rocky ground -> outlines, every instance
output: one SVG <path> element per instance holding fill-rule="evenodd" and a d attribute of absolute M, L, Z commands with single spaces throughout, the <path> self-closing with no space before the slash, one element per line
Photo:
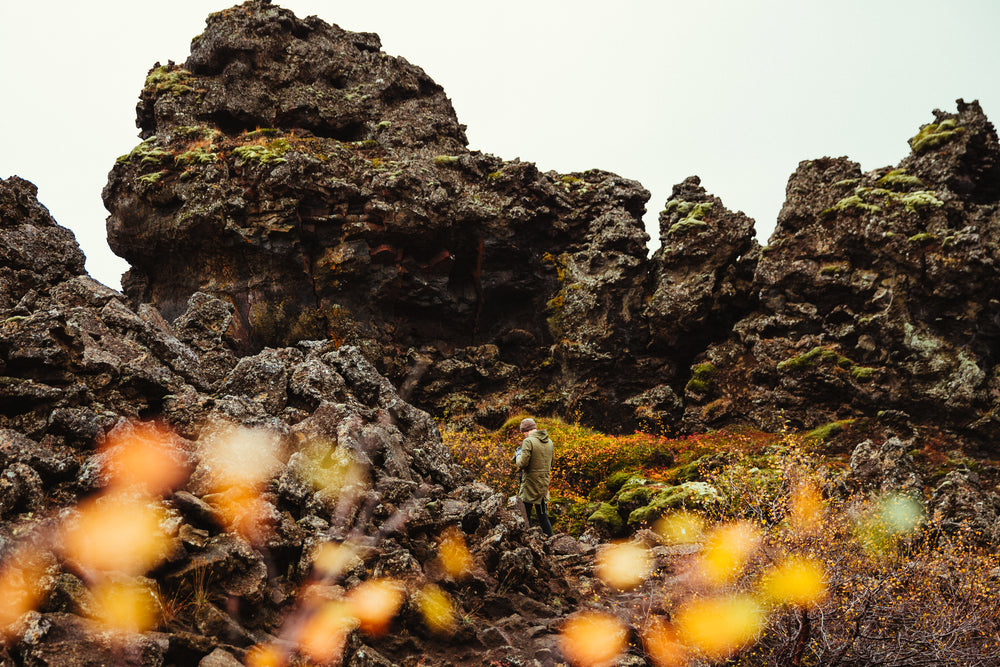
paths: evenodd
<path fill-rule="evenodd" d="M 386 577 L 403 583 L 406 593 L 388 634 L 348 633 L 341 648 L 346 665 L 555 664 L 563 660 L 555 631 L 572 610 L 612 605 L 635 625 L 644 595 L 612 596 L 591 571 L 596 542 L 563 536 L 542 540 L 498 494 L 452 463 L 432 416 L 493 428 L 518 411 L 569 416 L 612 431 L 667 427 L 683 434 L 740 423 L 770 430 L 823 428 L 831 450 L 849 454 L 858 488 L 917 487 L 905 457 L 934 439 L 964 462 L 996 457 L 998 381 L 1000 145 L 979 103 L 958 101 L 956 112 L 939 112 L 909 140 L 913 152 L 898 165 L 866 173 L 845 157 L 805 161 L 791 177 L 775 233 L 764 248 L 755 241 L 753 222 L 704 190 L 695 176 L 676 186 L 660 215 L 660 248 L 649 257 L 642 220 L 649 194 L 641 185 L 605 171 L 559 174 L 470 150 L 448 97 L 420 68 L 381 52 L 377 35 L 354 33 L 253 0 L 210 16 L 186 63 L 153 66 L 136 107 L 142 143 L 114 164 L 104 191 L 110 244 L 131 263 L 122 294 L 90 279 L 73 234 L 53 221 L 31 185 L 15 176 L 0 182 L 0 547 L 5 562 L 0 587 L 32 579 L 30 612 L 16 617 L 0 654 L 6 664 L 224 665 L 252 659 L 255 645 L 292 655 L 316 600 L 341 600 L 365 581 Z M 119 443 L 144 440 L 151 419 L 170 426 L 167 443 L 184 476 L 143 502 L 154 507 L 169 545 L 151 568 L 126 577 L 152 592 L 165 623 L 137 636 L 96 629 L 101 586 L 120 577 L 83 561 L 62 543 L 90 500 L 107 504 Z M 248 498 L 212 485 L 219 467 L 207 453 L 226 428 L 268 444 L 266 475 Z M 974 521 L 989 538 L 999 537 L 993 477 L 934 480 L 941 521 Z M 455 605 L 454 625 L 435 635 L 420 610 L 427 590 L 444 590 Z M 441 564 L 442 535 L 460 528 L 475 567 L 456 573 Z M 344 545 L 351 557 L 330 571 L 316 569 L 330 545 Z M 664 577 L 681 553 L 654 544 Z M 230 516 L 234 496 L 257 508 L 250 519 Z M 645 664 L 636 643 L 626 664 Z"/>

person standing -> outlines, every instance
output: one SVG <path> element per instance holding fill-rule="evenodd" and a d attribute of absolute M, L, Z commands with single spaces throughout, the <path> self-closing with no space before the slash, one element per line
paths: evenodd
<path fill-rule="evenodd" d="M 547 514 L 548 490 L 551 478 L 551 468 L 554 452 L 554 444 L 545 430 L 538 429 L 535 420 L 527 418 L 520 423 L 520 432 L 525 436 L 515 456 L 515 465 L 522 473 L 518 494 L 518 498 L 525 504 L 529 526 L 534 512 L 538 524 L 548 537 L 554 534 Z"/>

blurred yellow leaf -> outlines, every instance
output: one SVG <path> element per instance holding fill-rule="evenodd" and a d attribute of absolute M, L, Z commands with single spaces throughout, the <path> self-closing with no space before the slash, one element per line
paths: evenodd
<path fill-rule="evenodd" d="M 302 454 L 302 463 L 296 467 L 298 474 L 325 496 L 338 497 L 344 489 L 368 484 L 368 475 L 365 467 L 358 462 L 347 448 L 325 443 L 319 444 L 313 440 L 310 448 Z"/>
<path fill-rule="evenodd" d="M 688 512 L 677 512 L 665 516 L 656 522 L 654 529 L 664 541 L 670 544 L 683 544 L 695 542 L 701 539 L 704 528 L 704 520 L 698 515 Z"/>
<path fill-rule="evenodd" d="M 439 545 L 438 559 L 446 573 L 454 579 L 460 579 L 468 575 L 473 565 L 473 557 L 467 546 L 463 535 L 457 528 L 449 527 L 440 538 Z"/>
<path fill-rule="evenodd" d="M 456 624 L 455 611 L 451 598 L 448 594 L 436 585 L 430 584 L 423 587 L 417 594 L 417 606 L 428 628 L 432 631 L 439 634 L 450 634 L 454 632 Z"/>
<path fill-rule="evenodd" d="M 699 570 L 704 579 L 713 585 L 723 585 L 728 583 L 738 575 L 748 558 L 760 542 L 760 533 L 755 527 L 744 521 L 715 527 L 708 536 L 704 550 L 698 562 Z"/>
<path fill-rule="evenodd" d="M 609 665 L 623 653 L 627 644 L 627 629 L 619 619 L 609 614 L 598 612 L 583 612 L 570 617 L 563 625 L 560 632 L 559 643 L 565 657 L 576 667 L 599 667 Z"/>
<path fill-rule="evenodd" d="M 137 582 L 103 582 L 92 590 L 99 613 L 99 619 L 107 625 L 120 630 L 132 632 L 145 632 L 156 625 L 158 618 L 159 602 L 155 592 L 149 587 Z"/>
<path fill-rule="evenodd" d="M 63 551 L 86 569 L 108 572 L 114 571 L 132 575 L 140 574 L 150 569 L 165 557 L 170 544 L 168 538 L 162 529 L 163 511 L 161 506 L 121 495 L 99 497 L 81 503 L 78 508 L 79 516 L 67 526 L 63 534 Z"/>
<path fill-rule="evenodd" d="M 372 581 L 366 581 L 351 590 L 347 597 L 347 601 L 352 614 L 358 619 L 361 630 L 370 635 L 379 635 L 383 634 L 395 616 L 403 602 L 404 592 L 402 583 L 384 578 Z"/>
<path fill-rule="evenodd" d="M 596 572 L 599 578 L 611 587 L 621 590 L 629 590 L 636 587 L 649 577 L 652 570 L 653 560 L 647 548 L 633 542 L 622 542 L 605 545 L 597 554 L 596 563 Z"/>
<path fill-rule="evenodd" d="M 675 629 L 659 618 L 654 618 L 643 628 L 641 636 L 644 647 L 655 667 L 682 667 L 688 664 L 690 656 L 690 651 L 681 641 Z"/>
<path fill-rule="evenodd" d="M 810 482 L 801 484 L 794 491 L 790 499 L 789 523 L 793 530 L 803 534 L 812 534 L 820 529 L 823 519 L 823 496 L 815 484 Z"/>
<path fill-rule="evenodd" d="M 768 600 L 775 604 L 808 607 L 821 603 L 826 597 L 827 591 L 824 569 L 820 563 L 811 558 L 796 556 L 787 559 L 768 572 L 762 582 L 762 591 Z"/>
<path fill-rule="evenodd" d="M 753 641 L 761 630 L 765 619 L 760 605 L 747 595 L 691 599 L 679 609 L 673 618 L 681 641 L 712 660 L 722 660 L 732 655 Z"/>

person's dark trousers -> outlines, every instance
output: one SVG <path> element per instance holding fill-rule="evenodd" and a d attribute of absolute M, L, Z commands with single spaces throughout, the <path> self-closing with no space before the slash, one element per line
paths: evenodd
<path fill-rule="evenodd" d="M 553 536 L 553 530 L 550 521 L 547 515 L 546 501 L 543 500 L 538 503 L 525 503 L 529 525 L 532 523 L 532 514 L 536 513 L 536 521 L 544 533 L 548 536 Z"/>

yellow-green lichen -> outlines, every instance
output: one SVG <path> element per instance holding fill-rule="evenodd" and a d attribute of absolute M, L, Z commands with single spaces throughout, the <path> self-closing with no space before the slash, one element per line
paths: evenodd
<path fill-rule="evenodd" d="M 690 202 L 679 200 L 670 200 L 666 205 L 664 213 L 669 214 L 676 212 L 683 217 L 669 228 L 667 235 L 682 232 L 707 228 L 708 224 L 701 219 L 713 206 L 713 202 Z"/>
<path fill-rule="evenodd" d="M 194 90 L 192 85 L 193 75 L 187 70 L 174 66 L 160 66 L 153 69 L 148 75 L 144 84 L 144 89 L 150 89 L 157 94 L 167 92 L 174 96 L 178 96 L 186 92 Z"/>
<path fill-rule="evenodd" d="M 923 126 L 917 134 L 908 141 L 914 153 L 919 153 L 925 150 L 937 147 L 955 138 L 965 132 L 965 128 L 958 125 L 954 119 L 946 119 L 937 124 L 933 123 Z"/>
<path fill-rule="evenodd" d="M 139 182 L 151 185 L 159 182 L 168 172 L 164 171 L 159 171 L 137 177 L 137 181 Z"/>
<path fill-rule="evenodd" d="M 833 183 L 831 187 L 852 187 L 856 186 L 860 182 L 860 178 L 848 178 Z"/>
<path fill-rule="evenodd" d="M 851 211 L 874 212 L 880 212 L 882 207 L 865 201 L 865 197 L 871 193 L 871 189 L 867 188 L 857 188 L 855 194 L 843 198 L 831 207 L 826 209 L 821 212 L 821 217 L 826 217 L 835 213 Z"/>
<path fill-rule="evenodd" d="M 290 150 L 291 146 L 287 140 L 280 138 L 265 144 L 252 144 L 237 147 L 233 149 L 233 154 L 237 156 L 240 164 L 244 164 L 252 162 L 267 166 L 283 163 L 287 161 L 283 156 Z"/>
<path fill-rule="evenodd" d="M 897 169 L 889 172 L 877 180 L 877 184 L 889 188 L 894 189 L 915 188 L 913 187 L 921 188 L 924 184 L 918 177 L 907 174 L 905 169 Z"/>
<path fill-rule="evenodd" d="M 940 208 L 945 203 L 937 198 L 932 191 L 922 190 L 903 195 L 899 197 L 899 202 L 903 204 L 908 211 L 915 212 L 923 208 Z"/>
<path fill-rule="evenodd" d="M 130 162 L 137 162 L 141 166 L 160 166 L 173 160 L 173 155 L 170 151 L 163 148 L 158 145 L 158 139 L 154 137 L 146 140 L 133 148 L 131 152 L 116 159 L 116 164 L 122 164 Z"/>
<path fill-rule="evenodd" d="M 853 424 L 855 420 L 851 419 L 847 419 L 824 424 L 806 433 L 805 438 L 821 445 Z"/>
<path fill-rule="evenodd" d="M 685 386 L 685 390 L 697 393 L 703 394 L 707 393 L 710 387 L 712 379 L 717 372 L 717 368 L 712 363 L 706 362 L 692 366 L 692 377 Z"/>
<path fill-rule="evenodd" d="M 822 276 L 834 276 L 843 274 L 850 271 L 850 265 L 846 262 L 836 263 L 826 264 L 820 267 L 819 274 Z"/>
<path fill-rule="evenodd" d="M 853 366 L 853 362 L 849 359 L 827 348 L 818 346 L 811 349 L 805 353 L 778 363 L 776 368 L 782 372 L 789 372 L 807 369 L 814 367 L 822 363 L 831 363 L 841 368 L 849 368 Z"/>

